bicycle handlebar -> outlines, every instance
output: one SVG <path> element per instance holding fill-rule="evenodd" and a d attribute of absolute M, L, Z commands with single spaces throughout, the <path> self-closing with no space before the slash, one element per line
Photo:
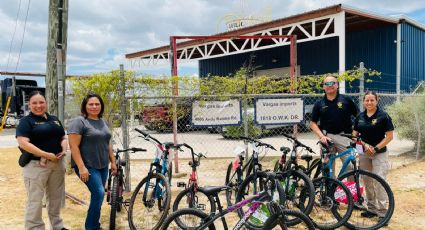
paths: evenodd
<path fill-rule="evenodd" d="M 276 150 L 272 145 L 265 143 L 255 139 L 243 136 L 239 136 L 238 138 L 240 139 L 247 140 L 249 142 L 253 142 L 257 144 L 259 145 L 257 146 L 264 146 L 271 149 Z"/>
<path fill-rule="evenodd" d="M 295 147 L 302 147 L 304 148 L 311 153 L 314 153 L 312 149 L 310 149 L 312 148 L 304 144 L 299 141 L 294 137 L 288 135 L 284 133 L 281 134 L 288 139 L 293 141 L 295 145 Z"/>
<path fill-rule="evenodd" d="M 146 152 L 147 150 L 142 148 L 138 148 L 132 147 L 134 148 L 122 149 L 124 150 L 117 149 L 116 153 L 127 152 L 127 151 L 136 152 Z"/>
<path fill-rule="evenodd" d="M 135 128 L 135 131 L 140 132 L 138 133 L 142 134 L 145 139 L 149 138 L 150 139 L 161 145 L 163 144 L 160 142 L 160 141 L 153 137 L 149 134 L 137 128 Z"/>

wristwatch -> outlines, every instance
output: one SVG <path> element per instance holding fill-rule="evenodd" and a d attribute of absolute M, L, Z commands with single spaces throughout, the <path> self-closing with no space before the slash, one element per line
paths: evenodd
<path fill-rule="evenodd" d="M 375 153 L 376 152 L 380 151 L 379 150 L 379 149 L 376 145 L 374 148 Z"/>

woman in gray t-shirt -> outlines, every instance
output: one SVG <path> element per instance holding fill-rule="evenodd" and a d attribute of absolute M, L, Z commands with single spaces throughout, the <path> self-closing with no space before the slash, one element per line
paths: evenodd
<path fill-rule="evenodd" d="M 106 123 L 102 118 L 104 110 L 104 103 L 100 96 L 96 94 L 89 94 L 83 100 L 81 106 L 81 112 L 82 116 L 76 117 L 70 124 L 68 129 L 69 143 L 73 160 L 72 164 L 76 173 L 79 177 L 87 186 L 91 194 L 91 199 L 85 223 L 85 229 L 100 229 L 100 214 L 105 192 L 104 187 L 107 179 L 109 162 L 111 162 L 111 170 L 115 176 L 116 170 L 115 160 L 110 142 L 111 137 L 111 133 Z"/>

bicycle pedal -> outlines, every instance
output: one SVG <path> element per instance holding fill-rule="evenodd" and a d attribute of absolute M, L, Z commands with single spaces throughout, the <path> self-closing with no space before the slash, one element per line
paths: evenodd
<path fill-rule="evenodd" d="M 182 187 L 186 188 L 186 183 L 184 182 L 177 182 L 177 187 Z"/>
<path fill-rule="evenodd" d="M 197 207 L 197 209 L 204 211 L 206 210 L 206 205 L 204 204 L 198 204 Z"/>
<path fill-rule="evenodd" d="M 128 207 L 130 204 L 130 199 L 127 199 L 123 201 L 122 204 Z"/>

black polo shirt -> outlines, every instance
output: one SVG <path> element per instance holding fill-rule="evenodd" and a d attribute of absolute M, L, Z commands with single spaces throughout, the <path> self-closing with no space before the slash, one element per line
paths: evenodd
<path fill-rule="evenodd" d="M 354 130 L 358 132 L 363 141 L 373 146 L 375 146 L 381 142 L 385 137 L 385 133 L 392 130 L 393 132 L 394 128 L 391 117 L 384 111 L 378 107 L 376 112 L 370 117 L 368 117 L 366 111 L 362 112 L 355 120 L 354 125 Z M 378 151 L 379 152 L 386 152 L 386 146 Z"/>
<path fill-rule="evenodd" d="M 357 106 L 355 104 L 351 99 L 351 98 L 345 95 L 338 94 L 334 100 L 328 100 L 326 95 L 315 103 L 313 108 L 312 115 L 312 121 L 318 123 L 320 129 L 325 130 L 329 133 L 335 134 L 344 133 L 352 133 L 352 116 L 356 116 L 358 112 Z"/>
<path fill-rule="evenodd" d="M 65 133 L 64 129 L 61 123 L 56 116 L 53 116 L 46 113 L 47 119 L 41 116 L 37 116 L 32 113 L 20 119 L 18 127 L 16 129 L 16 137 L 20 136 L 29 138 L 31 143 L 40 149 L 44 151 L 49 152 L 56 154 L 62 152 L 61 141 Z M 41 158 L 32 155 L 32 159 L 38 160 Z"/>

